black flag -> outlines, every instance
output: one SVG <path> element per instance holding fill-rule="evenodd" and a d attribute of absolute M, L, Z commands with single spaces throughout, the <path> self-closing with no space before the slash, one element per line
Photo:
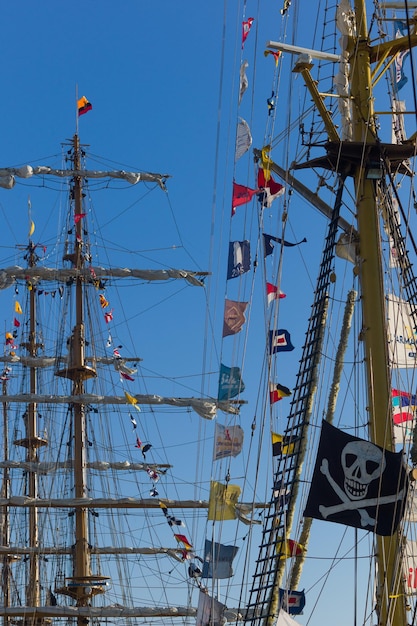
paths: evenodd
<path fill-rule="evenodd" d="M 264 252 L 264 256 L 265 258 L 273 253 L 274 249 L 272 242 L 275 242 L 281 244 L 286 247 L 292 247 L 297 246 L 308 241 L 305 237 L 300 241 L 295 243 L 289 242 L 279 237 L 274 236 L 266 234 L 263 234 Z"/>
<path fill-rule="evenodd" d="M 350 435 L 323 421 L 317 457 L 310 491 L 304 516 L 343 524 L 371 531 L 383 536 L 393 535 L 402 517 L 407 496 L 408 478 L 402 460 L 402 452 L 396 453 L 384 449 L 372 443 Z"/>

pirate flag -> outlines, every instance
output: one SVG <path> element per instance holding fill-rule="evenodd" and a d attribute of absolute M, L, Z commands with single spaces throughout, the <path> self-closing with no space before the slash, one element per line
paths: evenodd
<path fill-rule="evenodd" d="M 321 435 L 313 477 L 304 516 L 343 524 L 371 531 L 383 536 L 393 535 L 402 517 L 407 496 L 408 480 L 402 461 L 402 452 L 394 453 L 369 442 L 347 434 L 323 420 Z"/>

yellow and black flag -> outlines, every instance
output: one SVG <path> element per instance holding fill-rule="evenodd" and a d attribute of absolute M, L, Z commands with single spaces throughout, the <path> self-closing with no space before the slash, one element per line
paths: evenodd
<path fill-rule="evenodd" d="M 293 454 L 295 448 L 296 438 L 289 436 L 285 436 L 275 433 L 271 433 L 272 440 L 273 456 Z"/>

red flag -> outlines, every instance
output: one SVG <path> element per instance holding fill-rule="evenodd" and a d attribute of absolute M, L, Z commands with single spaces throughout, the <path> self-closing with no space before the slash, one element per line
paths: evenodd
<path fill-rule="evenodd" d="M 20 327 L 20 322 L 15 318 L 14 317 L 13 324 L 16 327 Z"/>
<path fill-rule="evenodd" d="M 291 539 L 287 539 L 287 548 L 291 555 L 292 556 L 297 556 L 301 555 L 304 551 L 304 549 L 302 545 L 295 541 Z"/>
<path fill-rule="evenodd" d="M 286 294 L 285 294 L 281 291 L 274 285 L 268 282 L 266 284 L 267 297 L 267 301 L 268 305 L 274 300 L 277 299 L 281 299 L 286 297 Z"/>
<path fill-rule="evenodd" d="M 243 21 L 242 24 L 242 49 L 251 28 L 254 21 L 254 18 L 250 17 L 247 21 Z"/>
<path fill-rule="evenodd" d="M 113 308 L 111 311 L 104 314 L 104 318 L 107 325 L 110 321 L 114 320 L 113 319 Z"/>
<path fill-rule="evenodd" d="M 258 186 L 261 191 L 259 195 L 259 199 L 264 207 L 270 208 L 274 200 L 285 192 L 285 187 L 279 183 L 273 180 L 272 176 L 270 174 L 268 180 L 263 169 L 259 167 L 258 174 Z"/>
<path fill-rule="evenodd" d="M 193 547 L 191 543 L 188 540 L 185 535 L 181 534 L 174 534 L 174 536 L 179 543 L 183 543 L 186 549 L 190 549 Z"/>
<path fill-rule="evenodd" d="M 417 395 L 395 389 L 392 389 L 392 403 L 394 424 L 399 425 L 406 421 L 415 419 L 417 407 Z"/>
<path fill-rule="evenodd" d="M 288 558 L 289 557 L 302 555 L 304 551 L 304 547 L 297 542 L 291 539 L 283 540 L 280 538 L 278 538 L 277 545 L 277 550 L 280 557 Z"/>
<path fill-rule="evenodd" d="M 235 213 L 236 207 L 244 204 L 250 202 L 253 196 L 259 191 L 258 189 L 254 190 L 242 185 L 233 182 L 232 212 L 232 217 Z"/>
<path fill-rule="evenodd" d="M 134 378 L 133 378 L 129 375 L 121 371 L 119 371 L 121 377 L 125 379 L 130 381 L 134 381 Z"/>
<path fill-rule="evenodd" d="M 281 54 L 281 52 L 279 51 L 265 50 L 264 53 L 265 57 L 269 56 L 267 55 L 272 55 L 275 61 L 275 65 L 277 68 L 278 64 L 278 61 Z"/>
<path fill-rule="evenodd" d="M 74 215 L 74 221 L 76 225 L 80 220 L 86 216 L 86 214 L 84 213 L 79 213 Z"/>

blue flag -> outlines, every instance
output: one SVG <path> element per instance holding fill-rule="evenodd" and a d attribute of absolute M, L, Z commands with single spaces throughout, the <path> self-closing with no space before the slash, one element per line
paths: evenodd
<path fill-rule="evenodd" d="M 269 330 L 269 343 L 270 355 L 276 352 L 285 351 L 290 351 L 294 350 L 294 346 L 292 345 L 290 335 L 288 331 L 284 329 L 277 330 Z"/>
<path fill-rule="evenodd" d="M 297 615 L 301 614 L 305 605 L 305 594 L 304 590 L 302 591 L 288 590 L 284 590 L 280 588 L 279 590 L 280 598 L 280 606 L 288 613 L 292 615 Z"/>
<path fill-rule="evenodd" d="M 229 251 L 228 262 L 227 279 L 235 278 L 250 270 L 250 242 L 247 240 L 243 241 L 229 242 Z"/>
<path fill-rule="evenodd" d="M 229 578 L 233 575 L 232 562 L 239 548 L 235 546 L 228 546 L 208 540 L 205 541 L 204 562 L 202 572 L 202 578 L 211 578 L 222 579 Z"/>
<path fill-rule="evenodd" d="M 409 53 L 409 49 L 406 49 L 399 52 L 395 57 L 395 83 L 396 91 L 399 92 L 402 87 L 408 82 L 408 78 L 404 75 L 403 66 L 405 60 Z M 403 37 L 407 35 L 408 31 L 407 23 L 396 19 L 395 24 L 395 38 L 397 39 Z"/>
<path fill-rule="evenodd" d="M 236 396 L 245 390 L 245 386 L 241 378 L 241 372 L 239 367 L 232 367 L 230 368 L 222 364 L 220 366 L 219 386 L 218 393 L 218 400 L 222 401 L 227 400 Z"/>

